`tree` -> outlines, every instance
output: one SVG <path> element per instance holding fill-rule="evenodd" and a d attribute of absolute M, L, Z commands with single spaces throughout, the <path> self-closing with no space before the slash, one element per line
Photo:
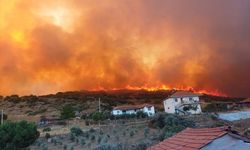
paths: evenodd
<path fill-rule="evenodd" d="M 39 133 L 35 124 L 33 123 L 29 123 L 26 121 L 21 121 L 19 122 L 14 123 L 12 122 L 8 122 L 0 126 L 0 149 L 3 150 L 16 150 L 23 149 L 34 143 L 37 138 L 39 137 Z"/>
<path fill-rule="evenodd" d="M 75 117 L 75 113 L 73 107 L 71 105 L 67 105 L 63 107 L 61 111 L 61 118 L 63 119 L 67 119 L 74 118 Z"/>
<path fill-rule="evenodd" d="M 104 114 L 101 112 L 96 112 L 92 114 L 91 117 L 94 121 L 99 121 L 104 119 Z"/>

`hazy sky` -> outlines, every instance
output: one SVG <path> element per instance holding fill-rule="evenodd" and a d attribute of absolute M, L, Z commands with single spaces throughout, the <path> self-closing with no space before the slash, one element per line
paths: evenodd
<path fill-rule="evenodd" d="M 110 0 L 45 0 L 41 1 L 33 0 L 26 1 L 22 0 L 0 0 L 0 94 L 6 95 L 11 94 L 46 94 L 60 91 L 89 89 L 87 90 L 106 89 L 133 88 L 185 88 L 191 87 L 196 90 L 223 93 L 230 96 L 237 96 L 250 97 L 250 0 L 222 0 L 218 1 L 204 0 Z"/>

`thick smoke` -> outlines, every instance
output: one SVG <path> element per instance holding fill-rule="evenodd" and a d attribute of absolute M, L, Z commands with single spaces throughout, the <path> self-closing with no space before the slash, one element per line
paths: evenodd
<path fill-rule="evenodd" d="M 249 96 L 250 84 L 250 19 L 250 2 L 246 0 L 232 0 L 210 1 L 191 0 L 187 1 L 177 0 L 139 0 L 135 1 L 129 0 L 109 0 L 105 1 L 95 0 L 65 0 L 53 1 L 47 0 L 41 1 L 1 0 L 0 5 L 0 94 L 46 94 L 61 91 L 74 90 L 115 89 L 131 87 L 160 87 L 164 85 L 173 88 L 185 88 L 192 87 L 197 90 L 217 91 L 232 96 L 240 96 L 245 97 Z"/>

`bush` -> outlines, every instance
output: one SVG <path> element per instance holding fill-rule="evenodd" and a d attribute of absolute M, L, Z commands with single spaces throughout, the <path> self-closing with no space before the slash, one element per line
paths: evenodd
<path fill-rule="evenodd" d="M 149 124 L 151 127 L 163 129 L 163 130 L 159 137 L 160 137 L 160 140 L 164 139 L 171 136 L 176 133 L 179 132 L 188 127 L 194 127 L 195 125 L 195 123 L 194 122 L 181 117 L 177 115 L 167 114 L 159 114 L 153 118 L 150 122 Z"/>
<path fill-rule="evenodd" d="M 61 111 L 61 119 L 67 119 L 74 118 L 75 117 L 75 113 L 73 107 L 71 105 L 67 105 L 63 107 Z"/>
<path fill-rule="evenodd" d="M 100 136 L 99 135 L 97 140 L 98 144 L 100 144 L 102 140 L 102 137 Z"/>
<path fill-rule="evenodd" d="M 0 126 L 0 148 L 1 150 L 5 150 L 14 149 L 12 150 L 19 149 L 23 149 L 34 143 L 39 136 L 39 132 L 37 130 L 36 125 L 32 123 L 28 123 L 27 121 L 19 121 L 21 122 L 11 123 L 13 122 L 8 122 Z"/>
<path fill-rule="evenodd" d="M 102 141 L 102 143 L 107 143 L 108 142 L 108 138 L 106 137 L 104 137 Z"/>
<path fill-rule="evenodd" d="M 91 115 L 91 119 L 93 119 L 94 121 L 98 121 L 106 119 L 105 118 L 104 114 L 101 112 L 96 112 L 92 114 Z"/>
<path fill-rule="evenodd" d="M 195 125 L 195 123 L 194 122 L 181 117 L 177 115 L 167 114 L 163 113 L 165 114 L 159 114 L 152 119 L 151 120 L 149 124 L 151 127 L 158 128 L 164 128 L 166 126 L 183 126 L 184 128 L 189 127 L 194 127 Z"/>
<path fill-rule="evenodd" d="M 82 132 L 81 128 L 77 127 L 73 127 L 70 129 L 71 133 L 72 134 L 73 134 L 77 136 L 79 136 L 83 134 L 83 130 Z"/>
<path fill-rule="evenodd" d="M 63 147 L 64 150 L 67 150 L 67 146 L 66 143 Z"/>
<path fill-rule="evenodd" d="M 149 128 L 145 128 L 144 131 L 144 136 L 147 137 L 149 133 Z"/>
<path fill-rule="evenodd" d="M 146 118 L 147 116 L 147 114 L 141 111 L 140 111 L 136 113 L 136 117 L 139 118 Z"/>
<path fill-rule="evenodd" d="M 89 131 L 89 132 L 94 133 L 95 131 L 95 129 L 91 128 Z"/>
<path fill-rule="evenodd" d="M 147 146 L 148 148 L 150 144 L 151 146 L 151 142 L 149 141 L 143 141 L 139 142 L 137 144 L 133 145 L 132 146 L 132 150 L 146 150 L 147 148 Z"/>
<path fill-rule="evenodd" d="M 45 129 L 44 127 L 43 132 L 47 132 L 51 131 L 51 128 L 49 127 L 46 128 Z"/>
<path fill-rule="evenodd" d="M 130 133 L 130 137 L 133 137 L 134 136 L 134 132 L 132 130 Z"/>
<path fill-rule="evenodd" d="M 49 139 L 51 137 L 49 133 L 46 133 L 45 136 L 46 139 Z"/>
<path fill-rule="evenodd" d="M 74 150 L 74 145 L 72 144 L 70 148 L 70 150 Z"/>
<path fill-rule="evenodd" d="M 213 112 L 224 111 L 229 110 L 227 108 L 227 104 L 219 103 L 210 103 L 206 105 L 203 109 L 204 112 Z"/>
<path fill-rule="evenodd" d="M 73 143 L 75 140 L 75 135 L 71 133 L 70 135 L 70 139 Z"/>
<path fill-rule="evenodd" d="M 102 145 L 101 145 L 91 150 L 122 150 L 122 145 L 118 144 L 104 144 Z"/>
<path fill-rule="evenodd" d="M 86 143 L 84 139 L 82 138 L 80 142 L 81 146 L 84 146 Z"/>
<path fill-rule="evenodd" d="M 93 135 L 91 135 L 90 140 L 93 141 L 95 140 L 95 136 Z"/>

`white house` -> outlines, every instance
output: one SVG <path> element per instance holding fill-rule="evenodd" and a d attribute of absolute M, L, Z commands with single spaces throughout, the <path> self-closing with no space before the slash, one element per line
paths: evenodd
<path fill-rule="evenodd" d="M 170 113 L 185 114 L 198 114 L 202 113 L 201 107 L 199 102 L 199 98 L 201 95 L 202 94 L 197 94 L 192 92 L 184 91 L 178 91 L 166 99 L 164 101 L 164 108 L 166 113 Z"/>
<path fill-rule="evenodd" d="M 137 114 L 137 112 L 142 112 L 148 115 L 149 116 L 153 116 L 155 114 L 155 110 L 153 105 L 145 104 L 141 105 L 128 105 L 118 106 L 113 108 L 112 113 L 114 115 L 120 115 L 129 114 L 127 115 L 133 114 Z"/>

